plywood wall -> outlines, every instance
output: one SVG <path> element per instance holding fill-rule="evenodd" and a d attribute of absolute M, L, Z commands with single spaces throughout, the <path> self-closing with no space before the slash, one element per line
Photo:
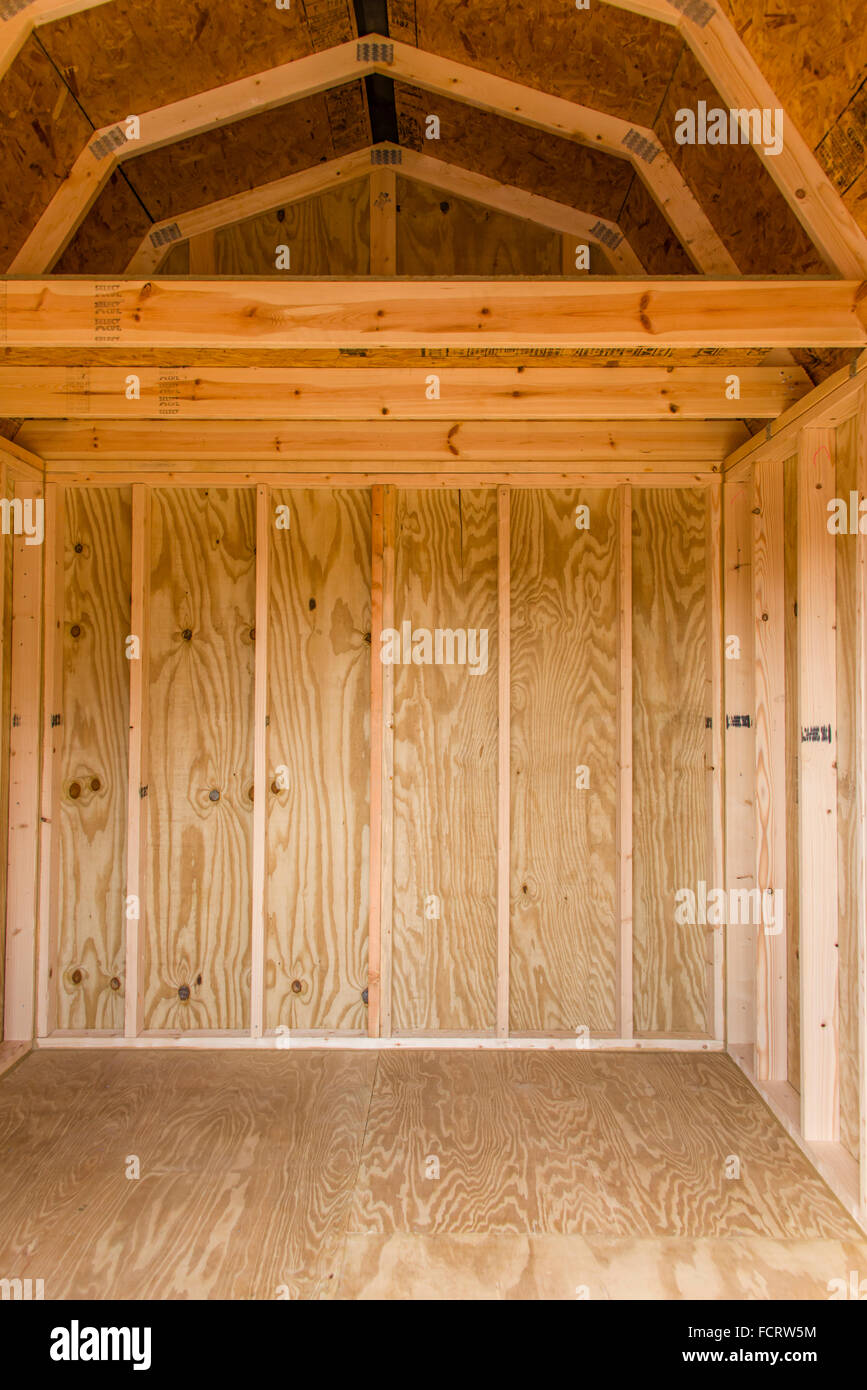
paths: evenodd
<path fill-rule="evenodd" d="M 266 938 L 266 1027 L 366 1029 L 367 947 L 368 926 L 371 614 L 371 491 L 321 490 L 273 491 L 274 522 L 270 559 L 270 669 L 268 749 L 268 922 Z"/>
<path fill-rule="evenodd" d="M 583 1024 L 595 1035 L 615 1031 L 615 832 L 617 743 L 618 531 L 616 490 L 521 490 L 513 494 L 511 512 L 511 907 L 510 1026 L 517 1031 L 573 1031 Z M 588 508 L 589 529 L 577 529 L 580 506 Z"/>
<path fill-rule="evenodd" d="M 562 272 L 562 238 L 559 233 L 481 206 L 470 201 L 399 176 L 397 180 L 397 274 L 435 276 L 474 275 L 556 276 Z"/>
<path fill-rule="evenodd" d="M 250 961 L 255 583 L 255 495 L 252 489 L 154 489 L 152 504 L 149 705 L 148 832 L 145 1027 L 246 1029 L 250 1022 Z"/>
<path fill-rule="evenodd" d="M 487 629 L 488 662 L 485 674 L 471 675 L 468 666 L 399 664 L 394 675 L 394 853 L 393 1024 L 395 1031 L 491 1031 L 495 1024 L 496 954 L 497 662 L 497 525 L 496 490 L 401 491 L 397 497 L 396 538 L 395 628 L 411 622 L 413 629 Z"/>
<path fill-rule="evenodd" d="M 706 631 L 707 501 L 705 492 L 683 489 L 635 489 L 633 501 L 633 554 L 634 1014 L 636 1033 L 700 1034 L 708 1030 L 708 928 L 675 923 L 675 895 L 681 888 L 699 892 L 699 883 L 709 879 L 706 797 L 706 745 L 708 636 Z"/>
<path fill-rule="evenodd" d="M 288 246 L 291 275 L 319 275 L 352 276 L 369 274 L 370 263 L 369 179 L 355 180 L 328 192 L 217 231 L 215 235 L 215 273 L 219 275 L 262 275 L 285 273 L 276 269 L 277 247 Z"/>
<path fill-rule="evenodd" d="M 122 1029 L 124 1008 L 124 922 L 129 702 L 129 667 L 125 643 L 130 631 L 131 497 L 129 488 L 67 489 L 64 534 L 64 605 L 62 619 L 62 722 L 58 848 L 61 891 L 57 923 L 58 953 L 55 975 L 57 1026 L 62 1029 Z"/>

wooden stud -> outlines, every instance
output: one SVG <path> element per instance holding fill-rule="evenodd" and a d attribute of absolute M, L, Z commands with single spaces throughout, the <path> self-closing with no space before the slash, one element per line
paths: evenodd
<path fill-rule="evenodd" d="M 370 172 L 370 273 L 374 276 L 392 276 L 396 274 L 397 262 L 397 212 L 396 177 L 394 167 L 376 166 Z"/>
<path fill-rule="evenodd" d="M 615 1031 L 621 1038 L 631 1038 L 633 1033 L 633 835 L 632 756 L 633 723 L 632 650 L 632 488 L 626 484 L 620 491 L 619 555 L 618 576 L 619 636 L 618 671 L 618 782 L 616 820 L 617 891 L 618 913 L 615 976 Z"/>
<path fill-rule="evenodd" d="M 800 367 L 748 367 L 739 369 L 741 398 L 728 402 L 720 390 L 724 369 L 712 366 L 568 367 L 438 366 L 441 398 L 428 401 L 424 389 L 425 373 L 418 368 L 365 366 L 300 369 L 238 366 L 171 368 L 172 416 L 174 420 L 358 419 L 496 419 L 665 420 L 670 434 L 683 420 L 773 418 L 811 390 L 806 372 Z M 139 364 L 140 399 L 125 399 L 125 367 L 89 367 L 71 377 L 68 367 L 0 367 L 0 418 L 73 419 L 158 419 L 164 411 L 165 370 Z"/>
<path fill-rule="evenodd" d="M 381 971 L 382 967 L 381 930 L 383 767 L 383 666 L 382 662 L 384 503 L 382 485 L 376 484 L 371 489 L 372 522 L 371 527 L 371 673 L 370 764 L 370 836 L 368 959 L 368 1035 L 373 1038 L 379 1037 L 381 1016 Z"/>
<path fill-rule="evenodd" d="M 4 1021 L 4 1041 L 25 1042 L 34 1038 L 36 1019 L 35 1004 L 37 960 L 37 913 L 40 824 L 39 768 L 42 697 L 41 668 L 42 597 L 42 546 L 28 543 L 24 533 L 12 536 L 13 558 L 11 660 L 11 727 L 9 741 L 9 818 L 7 848 L 6 954 Z M 16 480 L 15 494 L 24 504 L 42 502 L 42 486 L 29 480 Z"/>
<path fill-rule="evenodd" d="M 270 545 L 273 520 L 270 487 L 259 484 L 256 497 L 256 593 L 254 703 L 254 784 L 252 874 L 251 973 L 251 1037 L 256 1038 L 263 1036 L 265 1012 L 265 960 L 267 893 L 267 870 L 268 736 L 269 674 Z"/>
<path fill-rule="evenodd" d="M 751 892 L 755 886 L 755 688 L 753 664 L 754 593 L 752 559 L 752 487 L 740 481 L 724 485 L 724 636 L 725 860 L 725 884 L 729 891 Z M 729 1046 L 755 1046 L 756 963 L 754 927 L 742 924 L 726 929 L 726 1037 Z"/>
<path fill-rule="evenodd" d="M 511 663 L 511 556 L 510 533 L 510 489 L 499 486 L 497 495 L 498 509 L 498 803 L 497 826 L 497 995 L 496 1032 L 498 1037 L 505 1038 L 509 1032 L 510 910 L 511 830 L 510 798 L 511 734 L 510 697 Z"/>
<path fill-rule="evenodd" d="M 755 1029 L 755 1075 L 759 1081 L 779 1081 L 787 1079 L 787 945 L 785 903 L 787 876 L 786 831 L 786 718 L 784 542 L 784 461 L 782 455 L 754 466 L 753 510 L 754 514 L 752 567 L 755 602 L 754 625 L 755 727 L 755 881 L 762 913 L 755 935 L 756 1024 Z"/>
<path fill-rule="evenodd" d="M 799 783 L 799 862 L 801 1013 L 801 1129 L 805 1140 L 837 1141 L 839 1133 L 837 905 L 836 672 L 835 623 L 836 602 L 835 537 L 829 533 L 827 503 L 835 496 L 835 435 L 831 429 L 803 429 L 798 447 L 798 701 L 800 732 Z"/>
<path fill-rule="evenodd" d="M 59 905 L 61 754 L 64 735 L 61 719 L 63 704 L 63 672 L 65 540 L 65 487 L 47 483 L 45 490 L 43 659 L 43 714 L 41 798 L 39 918 L 37 1001 L 37 1036 L 46 1036 L 57 1027 L 57 940 Z"/>
<path fill-rule="evenodd" d="M 867 1213 L 867 536 L 859 530 L 856 555 L 856 636 L 855 703 L 856 790 L 857 802 L 857 856 L 855 868 L 857 887 L 858 1037 L 859 1085 L 859 1197 L 861 1210 Z M 862 390 L 858 408 L 856 483 L 859 498 L 867 498 L 867 391 Z"/>
<path fill-rule="evenodd" d="M 381 643 L 379 650 L 372 653 L 372 657 L 380 662 L 382 694 L 381 724 L 379 730 L 371 728 L 371 741 L 380 736 L 382 743 L 381 761 L 380 908 L 380 972 L 381 978 L 380 1037 L 390 1038 L 392 1031 L 392 949 L 394 882 L 394 743 L 395 727 L 394 684 L 394 664 L 381 664 Z M 389 485 L 382 488 L 383 521 L 382 526 L 382 594 L 380 630 L 393 628 L 395 607 L 395 531 L 396 501 L 395 488 Z"/>
<path fill-rule="evenodd" d="M 708 488 L 708 529 L 706 602 L 708 649 L 707 689 L 711 723 L 707 733 L 708 778 L 707 782 L 709 879 L 714 886 L 723 887 L 724 881 L 723 699 L 722 652 L 722 510 L 721 480 L 715 479 Z M 708 1030 L 717 1040 L 725 1038 L 724 974 L 725 944 L 724 926 L 712 927 L 709 942 L 709 981 Z"/>
<path fill-rule="evenodd" d="M 132 487 L 131 636 L 138 638 L 138 657 L 130 659 L 129 747 L 128 768 L 125 972 L 125 1038 L 137 1038 L 143 1030 L 146 915 L 145 879 L 148 843 L 148 816 L 147 812 L 149 647 L 150 579 L 151 560 L 150 543 L 151 494 L 147 485 L 139 482 Z"/>

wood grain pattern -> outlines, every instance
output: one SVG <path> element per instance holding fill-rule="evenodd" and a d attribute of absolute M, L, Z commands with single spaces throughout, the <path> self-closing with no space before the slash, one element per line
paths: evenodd
<path fill-rule="evenodd" d="M 706 821 L 706 758 L 705 743 L 707 647 L 705 594 L 707 530 L 706 495 L 699 490 L 669 489 L 633 492 L 634 949 L 635 1033 L 704 1033 L 708 1030 L 707 927 L 676 924 L 675 893 L 682 888 L 697 893 L 699 881 L 707 881 L 709 862 Z"/>
<path fill-rule="evenodd" d="M 131 494 L 129 489 L 71 489 L 67 489 L 64 557 L 63 676 L 59 868 L 61 890 L 56 977 L 57 1027 L 83 1029 L 123 1028 L 124 1017 L 124 921 L 129 689 L 129 667 L 124 642 L 130 631 Z"/>
<path fill-rule="evenodd" d="M 148 807 L 150 856 L 147 878 L 147 941 L 145 968 L 145 1027 L 150 1028 L 242 1028 L 249 1027 L 253 742 L 255 579 L 255 493 L 254 489 L 154 489 L 151 522 L 150 706 Z"/>
<path fill-rule="evenodd" d="M 397 177 L 398 229 L 397 274 L 402 275 L 560 275 L 562 266 L 562 238 L 558 233 L 478 204 L 448 192 L 401 177 Z"/>
<path fill-rule="evenodd" d="M 268 766 L 268 904 L 266 938 L 266 1027 L 365 1029 L 367 1022 L 362 993 L 367 986 L 369 880 L 371 497 L 369 490 L 273 491 L 271 509 L 288 508 L 290 529 L 271 529 L 270 668 Z M 286 787 L 278 786 L 280 766 L 287 768 Z"/>
<path fill-rule="evenodd" d="M 281 274 L 321 276 L 332 275 L 367 275 L 370 270 L 369 200 L 367 179 L 356 179 L 329 192 L 257 216 L 214 233 L 215 273 L 222 275 L 276 275 Z M 279 245 L 289 246 L 290 268 L 282 272 L 276 268 L 276 252 Z"/>
<path fill-rule="evenodd" d="M 596 1033 L 612 1033 L 615 1026 L 616 875 L 615 834 L 617 773 L 618 559 L 618 511 L 616 490 L 517 490 L 512 500 L 512 836 L 511 1027 L 518 1031 L 573 1031 L 581 1025 Z M 579 506 L 589 507 L 589 530 L 575 529 Z M 589 786 L 576 787 L 578 765 L 589 769 Z"/>
<path fill-rule="evenodd" d="M 858 824 L 856 738 L 856 598 L 857 534 L 836 535 L 836 629 L 837 835 L 839 1013 L 840 1141 L 856 1159 L 860 1157 L 859 1095 L 858 904 Z M 858 422 L 856 417 L 837 427 L 836 496 L 847 501 L 858 488 L 857 464 Z"/>
<path fill-rule="evenodd" d="M 12 592 L 12 575 L 13 547 L 11 539 L 0 532 L 0 639 L 3 645 L 0 654 L 0 825 L 7 826 L 9 810 L 9 768 L 11 711 L 10 706 L 11 692 Z M 5 976 L 8 866 L 6 854 L 0 851 L 0 1041 L 4 1036 Z M 0 459 L 0 480 L 3 496 L 12 500 L 14 496 L 14 480 L 10 475 L 5 462 Z"/>
<path fill-rule="evenodd" d="M 491 490 L 404 491 L 397 496 L 395 629 L 410 621 L 414 629 L 488 629 L 488 660 L 485 674 L 472 675 L 468 665 L 399 665 L 395 667 L 394 820 L 393 1030 L 492 1030 L 495 1024 L 497 924 L 496 913 L 497 725 L 497 493 Z M 439 898 L 440 917 L 425 917 L 426 899 Z"/>
<path fill-rule="evenodd" d="M 800 735 L 797 674 L 799 634 L 798 611 L 798 546 L 797 457 L 786 458 L 784 466 L 784 571 L 786 626 L 785 635 L 786 775 L 786 902 L 787 924 L 787 1080 L 796 1091 L 800 1090 L 800 922 L 798 822 Z"/>

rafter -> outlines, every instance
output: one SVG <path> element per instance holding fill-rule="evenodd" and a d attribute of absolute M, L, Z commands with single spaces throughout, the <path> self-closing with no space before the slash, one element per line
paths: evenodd
<path fill-rule="evenodd" d="M 4 75 L 34 29 L 48 23 L 109 2 L 109 0 L 33 0 L 4 20 L 0 18 L 0 79 Z"/>
<path fill-rule="evenodd" d="M 95 347 L 105 343 L 124 348 L 267 348 L 616 347 L 867 347 L 867 288 L 863 282 L 796 279 L 697 281 L 677 278 L 624 280 L 590 277 L 571 281 L 419 280 L 396 281 L 287 279 L 115 281 L 50 278 L 0 280 L 0 322 L 5 321 L 5 345 L 11 348 Z"/>
<path fill-rule="evenodd" d="M 400 170 L 405 176 L 516 217 L 600 246 L 616 273 L 641 276 L 645 270 L 631 245 L 614 222 L 499 182 L 411 150 L 401 150 Z M 258 215 L 316 195 L 371 173 L 371 149 L 369 148 L 240 193 L 157 223 L 144 237 L 125 270 L 128 275 L 155 274 L 168 245 L 241 222 Z"/>
<path fill-rule="evenodd" d="M 867 277 L 867 239 L 805 140 L 785 112 L 783 147 L 778 155 L 766 155 L 761 145 L 752 147 L 817 249 L 836 273 L 845 278 Z M 782 105 L 730 21 L 711 0 L 702 0 L 700 9 L 701 23 L 671 4 L 671 0 L 602 0 L 606 4 L 662 22 L 678 29 L 717 91 L 731 109 L 782 109 Z"/>
<path fill-rule="evenodd" d="M 377 71 L 506 117 L 592 146 L 630 160 L 700 271 L 715 275 L 738 275 L 737 267 L 689 189 L 651 131 L 597 111 L 375 35 L 359 43 L 344 44 L 140 115 L 140 138 L 127 141 L 122 123 L 98 131 L 78 159 L 14 259 L 10 273 L 22 275 L 42 274 L 54 265 L 116 165 L 137 155 Z"/>
<path fill-rule="evenodd" d="M 437 366 L 438 397 L 430 399 L 426 389 L 430 367 L 379 367 L 365 366 L 302 369 L 233 366 L 172 368 L 115 366 L 68 369 L 62 366 L 0 367 L 0 415 L 42 419 L 112 419 L 123 413 L 133 418 L 158 419 L 170 411 L 174 420 L 238 420 L 525 419 L 604 420 L 775 419 L 812 389 L 808 375 L 799 367 L 741 367 L 736 370 L 739 394 L 734 400 L 728 387 L 733 369 L 719 366 L 556 367 Z M 131 370 L 138 378 L 139 396 L 128 400 L 127 383 Z"/>

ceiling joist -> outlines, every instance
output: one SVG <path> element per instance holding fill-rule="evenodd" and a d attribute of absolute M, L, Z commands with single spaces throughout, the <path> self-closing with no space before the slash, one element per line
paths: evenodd
<path fill-rule="evenodd" d="M 571 281 L 405 280 L 389 283 L 367 280 L 220 280 L 103 281 L 49 278 L 0 281 L 0 345 L 12 348 L 94 347 L 103 344 L 135 348 L 399 348 L 786 347 L 862 347 L 867 345 L 867 285 L 862 282 L 796 279 L 720 281 L 682 279 L 614 280 L 589 276 Z"/>

